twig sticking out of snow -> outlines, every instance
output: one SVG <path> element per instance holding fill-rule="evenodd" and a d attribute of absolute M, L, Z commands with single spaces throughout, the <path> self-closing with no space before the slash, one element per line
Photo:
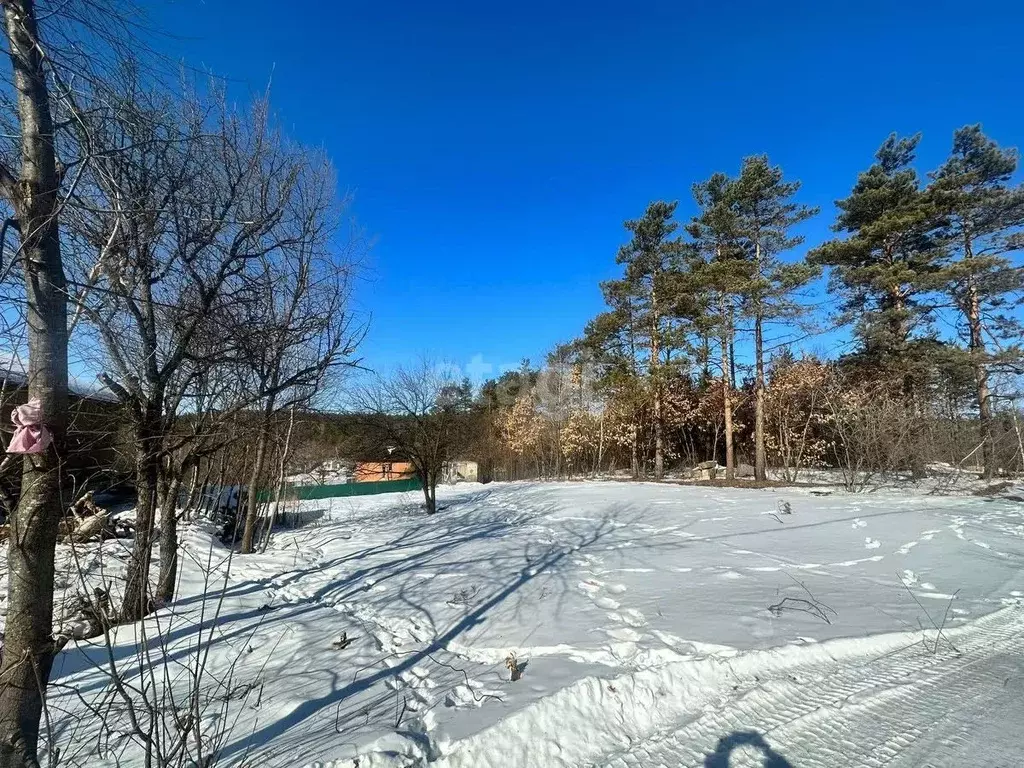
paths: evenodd
<path fill-rule="evenodd" d="M 826 623 L 831 625 L 831 621 L 823 606 L 812 601 L 801 598 L 784 597 L 779 603 L 768 606 L 768 610 L 778 617 L 785 609 L 794 610 L 811 614 L 818 617 Z"/>
<path fill-rule="evenodd" d="M 471 604 L 473 600 L 479 592 L 479 586 L 472 587 L 456 591 L 450 600 L 446 601 L 448 605 L 453 606 L 460 605 L 467 606 Z"/>
<path fill-rule="evenodd" d="M 427 658 L 439 665 L 461 674 L 464 676 L 466 688 L 478 704 L 487 699 L 494 699 L 498 701 L 502 701 L 501 697 L 488 693 L 478 694 L 465 669 L 455 666 L 439 660 L 430 654 L 426 654 Z M 525 667 L 525 663 L 520 666 L 520 672 Z"/>
<path fill-rule="evenodd" d="M 945 640 L 946 642 L 955 653 L 961 653 L 943 632 L 951 606 L 952 602 L 956 597 L 960 590 L 958 589 L 951 595 L 947 604 L 941 624 L 937 623 L 925 607 L 915 595 L 901 574 L 897 572 L 897 577 L 916 603 L 926 615 L 937 633 L 932 650 L 933 655 L 938 652 L 939 639 Z"/>
<path fill-rule="evenodd" d="M 399 693 L 396 689 L 396 715 L 395 728 L 396 730 L 400 728 L 405 715 L 408 709 L 408 698 L 404 696 L 401 696 L 401 702 L 400 707 L 397 703 L 398 701 Z"/>
<path fill-rule="evenodd" d="M 791 574 L 787 574 L 794 583 L 801 587 L 809 599 L 785 597 L 778 603 L 768 606 L 768 610 L 774 615 L 779 616 L 785 610 L 794 610 L 811 614 L 819 618 L 831 626 L 832 617 L 837 617 L 838 613 L 831 607 L 817 599 L 803 583 L 794 578 Z"/>

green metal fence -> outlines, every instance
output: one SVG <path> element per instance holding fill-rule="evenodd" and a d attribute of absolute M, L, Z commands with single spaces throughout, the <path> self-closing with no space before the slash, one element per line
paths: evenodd
<path fill-rule="evenodd" d="M 371 482 L 356 482 L 343 484 L 325 485 L 293 486 L 285 488 L 282 495 L 284 499 L 310 500 L 414 491 L 422 490 L 422 485 L 417 477 L 404 480 Z M 273 500 L 274 494 L 269 491 L 259 491 L 258 500 L 262 502 Z"/>

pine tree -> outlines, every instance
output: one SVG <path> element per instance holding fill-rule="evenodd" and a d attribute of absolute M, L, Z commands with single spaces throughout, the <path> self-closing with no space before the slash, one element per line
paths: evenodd
<path fill-rule="evenodd" d="M 626 221 L 624 226 L 632 235 L 630 241 L 619 249 L 616 262 L 625 266 L 623 279 L 605 284 L 606 299 L 613 308 L 622 308 L 628 305 L 628 320 L 635 340 L 644 345 L 646 357 L 646 376 L 650 391 L 654 437 L 654 474 L 656 479 L 662 479 L 664 466 L 664 444 L 663 393 L 665 366 L 676 344 L 671 319 L 672 298 L 670 291 L 672 276 L 679 269 L 684 247 L 679 237 L 674 236 L 679 225 L 672 220 L 678 203 L 658 201 L 650 204 L 640 219 Z M 624 319 L 626 315 L 620 312 L 618 316 Z"/>
<path fill-rule="evenodd" d="M 781 168 L 770 164 L 766 155 L 745 158 L 739 178 L 730 186 L 739 221 L 738 226 L 754 268 L 753 278 L 745 288 L 744 305 L 754 324 L 755 388 L 755 479 L 766 480 L 764 324 L 774 320 L 795 318 L 800 312 L 800 307 L 793 299 L 794 292 L 804 286 L 818 274 L 818 269 L 804 261 L 796 263 L 783 263 L 778 255 L 802 243 L 804 238 L 790 235 L 791 228 L 817 214 L 819 209 L 793 202 L 792 198 L 800 188 L 800 181 L 784 182 Z"/>
<path fill-rule="evenodd" d="M 951 155 L 941 167 L 930 175 L 929 195 L 942 220 L 936 234 L 951 259 L 943 272 L 944 287 L 966 326 L 968 363 L 973 371 L 981 436 L 983 472 L 986 478 L 991 477 L 995 467 L 989 370 L 993 357 L 985 338 L 987 334 L 1016 341 L 1023 329 L 1018 319 L 1000 312 L 1013 295 L 1024 289 L 1024 270 L 1013 265 L 1007 254 L 1024 248 L 1024 186 L 1010 186 L 1010 180 L 1018 166 L 1018 154 L 1013 150 L 1002 149 L 984 134 L 980 125 L 971 125 L 955 131 Z M 1020 348 L 1013 344 L 1001 356 L 1020 359 Z"/>
<path fill-rule="evenodd" d="M 832 240 L 813 250 L 808 259 L 814 264 L 832 267 L 830 288 L 842 298 L 847 317 L 857 316 L 854 331 L 861 344 L 860 361 L 898 382 L 906 402 L 910 405 L 931 364 L 929 354 L 935 347 L 928 321 L 929 306 L 922 301 L 935 287 L 941 267 L 941 251 L 930 236 L 935 214 L 928 198 L 922 191 L 916 171 L 911 167 L 920 135 L 902 139 L 892 133 L 876 153 L 876 162 L 860 175 L 849 197 L 835 202 L 839 210 L 833 230 L 848 234 L 848 238 Z"/>
<path fill-rule="evenodd" d="M 617 420 L 627 422 L 625 437 L 617 442 L 626 443 L 630 446 L 632 478 L 639 479 L 641 469 L 639 457 L 641 415 L 643 410 L 642 361 L 642 341 L 638 338 L 637 315 L 634 309 L 634 298 L 625 281 L 607 281 L 600 286 L 610 310 L 600 314 L 587 324 L 583 335 L 582 344 L 597 364 L 601 386 L 608 392 L 610 401 L 615 403 Z"/>
<path fill-rule="evenodd" d="M 752 277 L 751 261 L 745 259 L 740 242 L 740 223 L 734 203 L 733 183 L 725 174 L 715 173 L 706 181 L 693 185 L 693 194 L 700 211 L 686 228 L 694 243 L 693 263 L 687 277 L 690 294 L 704 296 L 704 306 L 707 312 L 706 320 L 718 332 L 722 373 L 722 393 L 725 427 L 726 479 L 732 481 L 735 476 L 734 430 L 733 421 L 734 361 L 732 353 L 738 297 L 743 294 Z"/>

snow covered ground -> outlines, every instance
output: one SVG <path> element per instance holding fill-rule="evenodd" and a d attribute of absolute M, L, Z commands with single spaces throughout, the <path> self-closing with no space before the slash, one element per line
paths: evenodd
<path fill-rule="evenodd" d="M 52 740 L 68 766 L 142 766 L 140 739 L 129 723 L 160 719 L 166 732 L 204 734 L 220 765 L 337 768 L 435 764 L 448 768 L 542 768 L 650 766 L 1014 766 L 1024 764 L 1024 747 L 1013 736 L 1024 715 L 1024 504 L 1000 499 L 875 493 L 815 495 L 810 488 L 756 490 L 612 482 L 464 485 L 438 491 L 444 511 L 426 518 L 414 493 L 305 502 L 311 522 L 305 529 L 277 534 L 267 554 L 232 558 L 201 525 L 186 531 L 181 598 L 142 625 L 119 627 L 109 648 L 100 639 L 68 647 L 55 664 L 51 709 Z M 109 542 L 88 554 L 92 575 L 117 573 L 124 542 Z M 505 661 L 514 653 L 523 677 L 511 683 Z M 112 668 L 126 683 L 112 686 Z"/>

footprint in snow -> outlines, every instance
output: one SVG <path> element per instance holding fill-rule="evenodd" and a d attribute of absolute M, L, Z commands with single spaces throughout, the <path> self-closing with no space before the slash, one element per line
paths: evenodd
<path fill-rule="evenodd" d="M 875 549 L 881 546 L 881 542 L 879 540 L 875 540 L 869 537 L 866 537 L 864 545 L 866 549 Z"/>
<path fill-rule="evenodd" d="M 862 528 L 867 526 L 867 522 L 863 520 L 858 518 L 859 519 L 855 519 L 851 526 L 851 528 L 855 529 Z"/>
<path fill-rule="evenodd" d="M 615 627 L 613 628 L 606 628 L 604 631 L 609 637 L 617 641 L 624 642 L 635 642 L 640 640 L 644 636 L 629 627 Z"/>
<path fill-rule="evenodd" d="M 918 582 L 918 578 L 914 571 L 907 569 L 903 570 L 903 575 L 904 581 L 908 584 L 913 585 Z"/>
<path fill-rule="evenodd" d="M 631 627 L 638 628 L 646 625 L 647 621 L 644 615 L 640 612 L 634 609 L 626 609 L 618 613 L 609 613 L 609 617 L 621 622 Z"/>
<path fill-rule="evenodd" d="M 917 541 L 913 541 L 905 544 L 900 547 L 897 551 L 900 554 L 908 554 L 913 547 L 917 546 L 921 542 Z"/>

